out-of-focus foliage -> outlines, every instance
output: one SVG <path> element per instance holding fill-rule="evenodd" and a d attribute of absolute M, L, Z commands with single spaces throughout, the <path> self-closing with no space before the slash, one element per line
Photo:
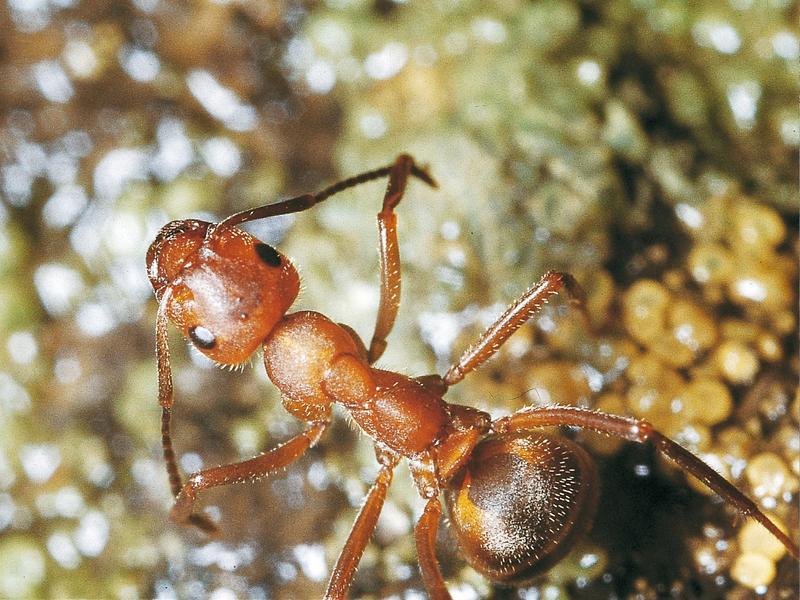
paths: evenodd
<path fill-rule="evenodd" d="M 800 463 L 798 424 L 796 168 L 800 131 L 796 97 L 800 45 L 793 2 L 751 0 L 701 2 L 567 0 L 248 2 L 9 0 L 0 8 L 0 561 L 0 597 L 318 598 L 376 468 L 371 446 L 339 417 L 320 445 L 285 473 L 256 484 L 209 491 L 201 501 L 221 523 L 223 535 L 211 540 L 168 523 L 171 500 L 161 457 L 153 335 L 155 306 L 144 270 L 144 252 L 160 226 L 173 218 L 218 218 L 387 163 L 403 150 L 430 166 L 439 190 L 412 183 L 399 211 L 404 302 L 382 366 L 417 375 L 446 368 L 500 309 L 550 267 L 572 272 L 587 289 L 593 332 L 558 301 L 512 338 L 496 359 L 450 392 L 448 399 L 504 415 L 529 403 L 572 403 L 646 418 L 713 465 L 797 536 Z M 589 434 L 576 434 L 598 457 L 604 486 L 594 532 L 560 565 L 517 596 L 525 598 L 682 597 L 777 598 L 797 590 L 797 569 L 756 526 L 736 524 L 732 513 L 647 450 Z M 370 184 L 327 201 L 312 213 L 255 224 L 250 229 L 295 258 L 305 281 L 299 306 L 323 312 L 369 335 L 378 299 L 375 222 L 382 186 Z M 172 335 L 176 384 L 175 445 L 184 472 L 248 457 L 280 442 L 301 427 L 283 412 L 257 356 L 243 374 L 215 369 Z M 411 533 L 421 503 L 402 466 L 351 592 L 354 597 L 411 597 L 422 591 Z M 443 527 L 439 552 L 453 595 L 515 597 L 464 567 Z"/>

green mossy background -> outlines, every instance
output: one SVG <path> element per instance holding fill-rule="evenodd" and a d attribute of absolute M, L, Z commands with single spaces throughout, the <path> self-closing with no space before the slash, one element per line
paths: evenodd
<path fill-rule="evenodd" d="M 437 177 L 437 191 L 413 181 L 399 211 L 403 283 L 401 311 L 381 366 L 415 375 L 446 369 L 498 311 L 549 269 L 571 271 L 586 288 L 593 332 L 559 300 L 514 336 L 494 360 L 450 392 L 447 399 L 504 415 L 529 403 L 556 401 L 642 416 L 722 468 L 737 486 L 775 514 L 797 537 L 800 460 L 797 388 L 797 167 L 800 124 L 796 104 L 799 48 L 797 6 L 780 0 L 723 0 L 708 2 L 554 0 L 253 2 L 11 2 L 0 5 L 0 488 L 0 598 L 321 598 L 328 575 L 376 469 L 370 441 L 356 433 L 341 413 L 318 447 L 285 473 L 256 484 L 209 491 L 202 501 L 221 522 L 222 535 L 213 541 L 169 523 L 170 496 L 160 446 L 153 331 L 156 305 L 146 279 L 144 253 L 160 226 L 172 219 L 211 218 L 312 190 L 410 152 Z M 496 588 L 463 564 L 443 526 L 438 551 L 454 598 L 789 598 L 798 592 L 797 566 L 784 557 L 762 587 L 736 572 L 746 548 L 734 515 L 647 450 L 570 432 L 598 455 L 603 491 L 595 529 L 561 565 L 523 590 Z M 331 199 L 311 212 L 250 227 L 294 259 L 305 282 L 297 308 L 318 310 L 369 337 L 378 300 L 375 218 L 384 184 L 373 183 Z M 171 333 L 177 398 L 173 439 L 184 469 L 227 463 L 273 446 L 297 431 L 255 357 L 241 373 L 210 367 Z M 411 527 L 421 505 L 401 465 L 373 542 L 364 555 L 351 597 L 421 598 Z M 730 396 L 706 398 L 695 391 L 710 380 Z"/>

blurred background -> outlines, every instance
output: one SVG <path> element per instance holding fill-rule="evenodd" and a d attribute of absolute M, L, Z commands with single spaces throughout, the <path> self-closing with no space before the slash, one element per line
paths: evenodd
<path fill-rule="evenodd" d="M 559 299 L 513 337 L 493 361 L 450 391 L 447 399 L 503 415 L 529 404 L 567 403 L 645 418 L 711 464 L 797 537 L 800 460 L 797 335 L 797 166 L 800 129 L 796 98 L 800 51 L 797 4 L 788 0 L 492 0 L 197 1 L 6 0 L 0 14 L 0 598 L 319 598 L 376 468 L 371 445 L 339 415 L 319 445 L 284 473 L 258 483 L 209 490 L 200 503 L 223 529 L 215 540 L 174 525 L 167 518 L 172 501 L 161 456 L 154 347 L 155 301 L 145 277 L 144 254 L 160 226 L 175 218 L 218 220 L 231 212 L 313 190 L 410 152 L 439 179 L 438 191 L 414 181 L 398 210 L 404 289 L 399 318 L 380 366 L 416 375 L 443 371 L 499 312 L 549 268 L 572 272 L 587 290 L 592 331 Z M 772 538 L 646 448 L 570 430 L 597 457 L 603 491 L 594 529 L 561 564 L 523 590 L 496 588 L 464 564 L 444 526 L 437 549 L 454 598 L 593 599 L 602 598 L 796 598 L 799 571 Z M 310 212 L 253 224 L 249 229 L 293 258 L 305 281 L 298 308 L 318 310 L 370 336 L 378 299 L 376 214 L 385 184 L 376 182 L 342 194 Z M 253 456 L 301 430 L 284 411 L 257 355 L 240 373 L 217 369 L 171 332 L 176 385 L 174 444 L 184 473 Z M 350 593 L 355 598 L 424 598 L 411 531 L 422 506 L 402 465 Z"/>

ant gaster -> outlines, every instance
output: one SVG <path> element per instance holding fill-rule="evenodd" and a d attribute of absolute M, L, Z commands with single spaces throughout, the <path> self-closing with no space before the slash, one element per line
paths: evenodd
<path fill-rule="evenodd" d="M 195 220 L 174 221 L 164 226 L 147 252 L 148 274 L 159 303 L 156 326 L 159 398 L 162 409 L 162 446 L 175 504 L 170 517 L 212 533 L 217 525 L 193 509 L 199 492 L 213 487 L 258 479 L 287 467 L 317 443 L 330 422 L 332 403 L 340 403 L 363 431 L 373 439 L 380 468 L 333 571 L 325 598 L 344 598 L 378 519 L 396 464 L 405 457 L 425 507 L 414 531 L 421 575 L 431 599 L 450 598 L 434 551 L 444 498 L 462 555 L 472 567 L 493 581 L 509 585 L 524 584 L 559 561 L 590 526 L 597 501 L 596 468 L 587 452 L 569 439 L 535 430 L 552 426 L 576 426 L 639 443 L 649 443 L 744 514 L 761 522 L 797 559 L 799 547 L 748 498 L 697 457 L 657 431 L 647 422 L 570 406 L 529 407 L 495 420 L 481 410 L 445 402 L 443 394 L 484 362 L 555 293 L 565 292 L 573 305 L 583 310 L 582 290 L 568 273 L 548 272 L 505 311 L 444 375 L 412 377 L 372 367 L 383 353 L 398 310 L 400 295 L 400 266 L 395 210 L 412 175 L 435 188 L 435 180 L 408 155 L 400 155 L 392 164 L 340 182 L 314 195 L 305 195 L 237 213 L 216 224 Z M 346 188 L 386 176 L 390 179 L 378 219 L 380 266 L 380 300 L 375 328 L 368 349 L 351 327 L 333 322 L 320 313 L 307 311 L 286 314 L 299 292 L 299 275 L 287 257 L 236 226 L 248 221 L 306 210 Z M 308 424 L 305 431 L 272 450 L 252 459 L 196 472 L 182 485 L 169 435 L 173 393 L 167 336 L 167 321 L 171 321 L 200 352 L 218 364 L 241 364 L 261 345 L 268 376 L 281 392 L 285 410 Z"/>

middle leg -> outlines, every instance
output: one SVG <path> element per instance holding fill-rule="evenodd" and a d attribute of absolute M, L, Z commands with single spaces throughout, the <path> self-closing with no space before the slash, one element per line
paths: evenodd
<path fill-rule="evenodd" d="M 311 447 L 316 444 L 327 426 L 327 422 L 320 422 L 311 425 L 307 430 L 268 452 L 254 458 L 237 463 L 206 469 L 193 474 L 177 495 L 171 514 L 171 519 L 179 524 L 193 525 L 208 533 L 216 533 L 217 526 L 205 517 L 192 511 L 199 491 L 214 487 L 248 481 L 255 481 L 288 466 L 299 458 Z"/>
<path fill-rule="evenodd" d="M 450 367 L 443 379 L 445 386 L 451 386 L 461 381 L 465 375 L 477 368 L 497 352 L 500 347 L 515 331 L 538 312 L 554 294 L 565 290 L 571 303 L 581 310 L 587 319 L 583 290 L 574 278 L 568 273 L 551 271 L 542 276 L 538 283 L 525 292 L 522 296 L 512 303 L 507 309 L 482 335 L 477 342 L 467 349 L 456 364 Z"/>
<path fill-rule="evenodd" d="M 375 482 L 370 490 L 358 515 L 343 549 L 340 554 L 328 585 L 324 598 L 326 600 L 343 600 L 351 584 L 367 543 L 371 537 L 376 525 L 384 503 L 387 491 L 391 483 L 393 471 L 399 460 L 396 455 L 376 449 L 376 453 L 382 465 Z"/>

